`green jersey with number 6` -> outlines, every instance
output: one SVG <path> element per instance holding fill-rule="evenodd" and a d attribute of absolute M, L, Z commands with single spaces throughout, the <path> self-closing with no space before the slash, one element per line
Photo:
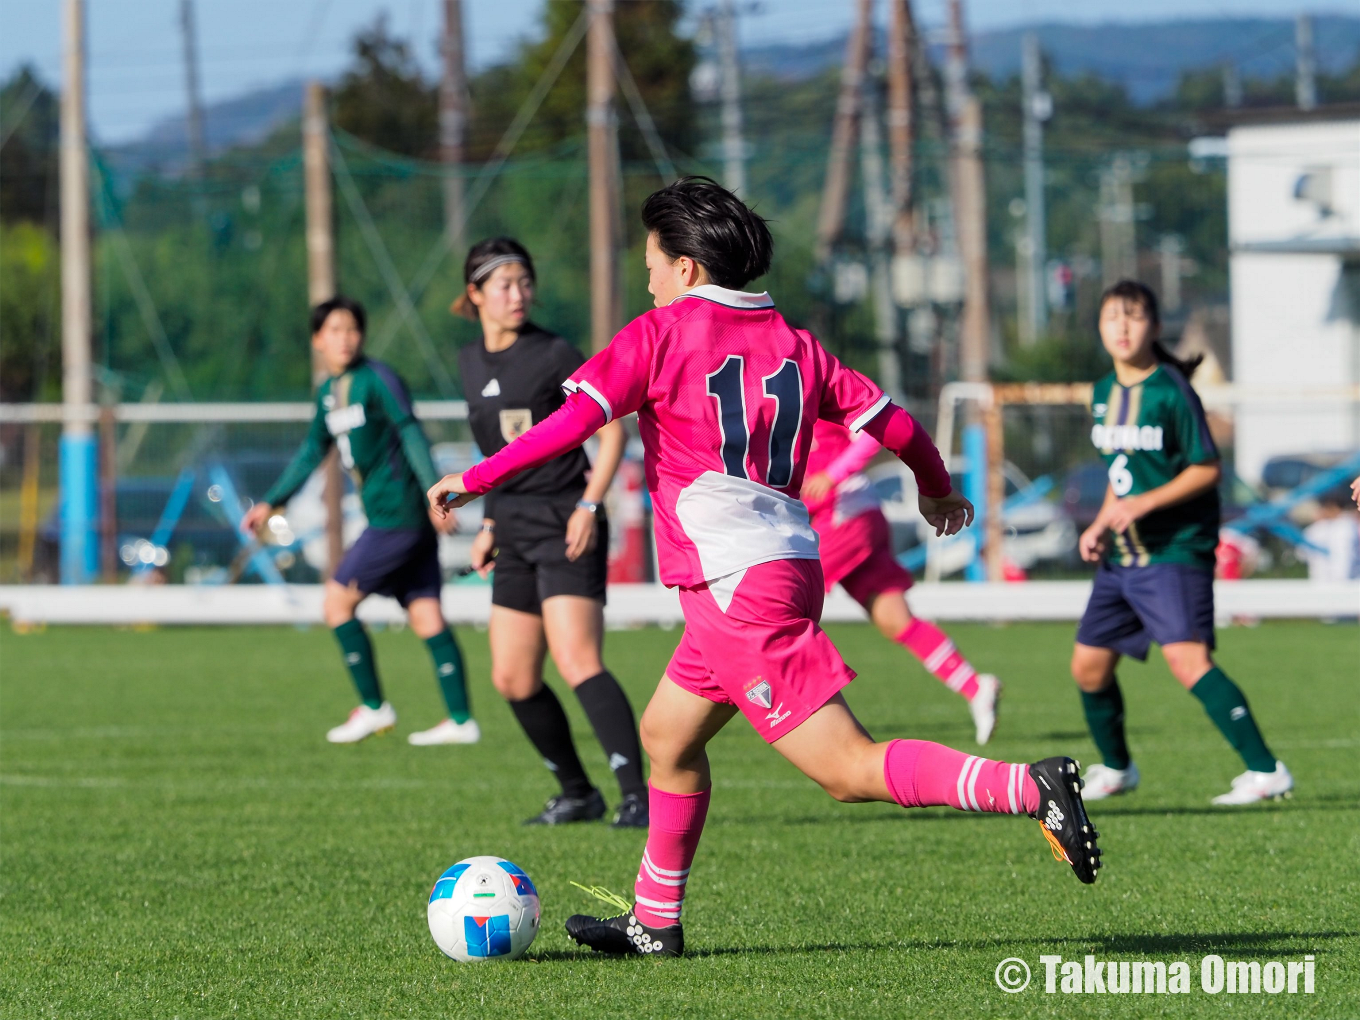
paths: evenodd
<path fill-rule="evenodd" d="M 439 477 L 431 458 L 428 442 L 414 414 L 411 399 L 404 383 L 389 366 L 360 355 L 341 376 L 329 378 L 317 390 L 315 417 L 305 442 L 283 474 L 263 499 L 276 507 L 286 502 L 318 467 L 333 444 L 359 492 L 370 526 L 378 528 L 430 528 L 425 492 Z"/>
<path fill-rule="evenodd" d="M 1184 375 L 1176 367 L 1162 363 L 1145 380 L 1128 388 L 1119 384 L 1113 371 L 1094 385 L 1092 402 L 1093 425 L 1090 439 L 1107 465 L 1110 488 L 1117 497 L 1135 496 L 1167 484 L 1191 465 L 1217 462 L 1219 453 L 1209 431 L 1202 404 Z M 1112 533 L 1111 560 L 1123 566 L 1143 566 L 1153 563 L 1179 563 L 1213 569 L 1220 519 L 1219 495 L 1216 486 L 1187 501 L 1154 511 L 1131 525 L 1123 535 Z"/>

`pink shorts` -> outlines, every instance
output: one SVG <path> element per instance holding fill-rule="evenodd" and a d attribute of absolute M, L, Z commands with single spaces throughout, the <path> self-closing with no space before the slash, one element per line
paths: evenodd
<path fill-rule="evenodd" d="M 666 670 L 667 677 L 686 690 L 715 703 L 736 705 L 765 740 L 772 743 L 797 727 L 856 676 L 818 624 L 824 597 L 820 566 L 817 560 L 777 560 L 748 567 L 725 612 L 707 585 L 678 589 L 686 630 Z"/>
<path fill-rule="evenodd" d="M 814 519 L 813 524 L 819 535 L 821 560 L 825 577 L 825 587 L 828 592 L 839 582 L 856 602 L 865 605 L 879 594 L 906 591 L 915 583 L 912 574 L 898 563 L 892 549 L 890 525 L 880 510 L 870 510 L 838 525 L 833 525 L 830 513 L 821 519 Z"/>

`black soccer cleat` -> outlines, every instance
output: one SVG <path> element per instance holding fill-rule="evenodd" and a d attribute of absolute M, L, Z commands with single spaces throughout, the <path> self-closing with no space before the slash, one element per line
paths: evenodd
<path fill-rule="evenodd" d="M 684 946 L 683 929 L 679 922 L 662 928 L 652 928 L 640 922 L 631 909 L 627 912 L 610 918 L 598 918 L 581 914 L 570 916 L 565 925 L 566 933 L 579 944 L 600 952 L 615 955 L 655 955 L 677 957 L 683 955 Z"/>
<path fill-rule="evenodd" d="M 1055 858 L 1069 864 L 1081 882 L 1091 884 L 1095 882 L 1100 865 L 1101 852 L 1097 844 L 1098 835 L 1086 813 L 1081 793 L 1082 782 L 1078 776 L 1079 764 L 1069 757 L 1053 757 L 1028 765 L 1029 773 L 1039 787 L 1040 801 L 1038 810 L 1030 815 L 1038 819 Z"/>
<path fill-rule="evenodd" d="M 600 791 L 593 789 L 587 797 L 571 797 L 564 794 L 549 798 L 543 810 L 537 815 L 524 821 L 524 825 L 557 825 L 585 821 L 595 821 L 601 819 L 606 811 L 606 804 Z"/>
<path fill-rule="evenodd" d="M 616 810 L 610 827 L 618 829 L 634 828 L 646 830 L 649 826 L 649 800 L 644 794 L 630 793 L 624 797 Z"/>

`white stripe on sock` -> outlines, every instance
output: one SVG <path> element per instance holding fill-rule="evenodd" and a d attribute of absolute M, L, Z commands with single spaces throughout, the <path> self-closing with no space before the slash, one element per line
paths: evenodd
<path fill-rule="evenodd" d="M 976 796 L 975 787 L 981 767 L 985 759 L 977 758 L 967 782 L 967 795 L 973 811 L 981 811 Z"/>
<path fill-rule="evenodd" d="M 659 869 L 655 868 L 648 859 L 644 856 L 642 863 L 643 871 L 648 879 L 660 885 L 683 888 L 687 882 L 687 877 L 673 878 L 667 877 L 659 873 Z"/>
<path fill-rule="evenodd" d="M 1018 814 L 1017 807 L 1017 765 L 1011 763 L 1009 770 L 1007 789 L 1009 809 L 1009 813 L 1014 814 Z"/>
<path fill-rule="evenodd" d="M 683 900 L 669 902 L 652 900 L 642 896 L 634 894 L 636 903 L 643 905 L 659 913 L 663 913 L 667 911 L 673 911 L 678 914 L 683 904 Z"/>
<path fill-rule="evenodd" d="M 958 775 L 956 795 L 961 810 L 969 810 L 965 797 L 964 791 L 967 775 L 974 762 L 978 760 L 976 756 L 970 756 L 966 760 Z"/>
<path fill-rule="evenodd" d="M 686 876 L 690 873 L 691 868 L 686 868 L 682 870 L 669 870 L 658 867 L 651 861 L 648 851 L 644 849 L 643 859 L 647 862 L 650 867 L 659 874 L 671 877 L 678 877 L 682 878 Z"/>
<path fill-rule="evenodd" d="M 952 641 L 947 639 L 924 659 L 924 664 L 929 671 L 933 673 L 938 671 L 955 651 Z"/>
<path fill-rule="evenodd" d="M 966 683 L 970 678 L 976 676 L 974 670 L 969 663 L 965 662 L 957 667 L 945 682 L 947 687 L 957 693 Z"/>

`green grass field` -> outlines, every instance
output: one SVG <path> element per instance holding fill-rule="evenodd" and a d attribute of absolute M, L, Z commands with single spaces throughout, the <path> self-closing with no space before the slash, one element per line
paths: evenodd
<path fill-rule="evenodd" d="M 436 722 L 440 708 L 423 646 L 408 632 L 377 633 L 378 659 L 401 720 L 397 734 L 352 747 L 327 746 L 323 730 L 344 718 L 352 697 L 329 634 L 321 629 L 57 629 L 0 638 L 0 1017 L 795 1017 L 1153 1016 L 1360 1016 L 1360 789 L 1356 627 L 1297 623 L 1222 632 L 1220 661 L 1247 691 L 1269 741 L 1295 773 L 1299 790 L 1290 802 L 1228 813 L 1207 805 L 1241 767 L 1197 705 L 1157 663 L 1122 668 L 1132 744 L 1145 784 L 1129 798 L 1092 806 L 1107 854 L 1099 884 L 1086 888 L 1052 859 L 1032 820 L 832 802 L 736 719 L 711 745 L 716 791 L 687 896 L 685 960 L 605 959 L 576 949 L 561 930 L 567 915 L 596 906 L 570 880 L 628 893 L 645 836 L 592 824 L 551 831 L 520 827 L 553 786 L 488 682 L 485 635 L 462 631 L 484 742 L 472 748 L 409 748 L 404 734 Z M 961 649 L 1008 684 L 1002 722 L 989 755 L 1019 761 L 1065 751 L 1087 761 L 1093 752 L 1066 669 L 1071 626 L 950 627 Z M 425 903 L 433 879 L 450 863 L 478 853 L 511 857 L 531 874 L 543 896 L 543 928 L 526 961 L 462 966 L 439 954 L 426 930 Z M 876 737 L 914 736 L 972 748 L 965 706 L 867 626 L 836 626 L 830 633 L 861 675 L 847 696 Z M 1192 994 L 1138 997 L 1044 995 L 1040 954 L 1190 962 Z M 1199 989 L 1199 958 L 1209 953 L 1247 961 L 1317 959 L 1315 995 L 1207 995 Z M 607 658 L 641 708 L 680 631 L 611 632 Z M 575 701 L 565 696 L 585 761 L 612 801 L 618 796 Z M 1026 959 L 1036 979 L 1024 993 L 1004 995 L 992 978 L 1005 957 Z"/>

